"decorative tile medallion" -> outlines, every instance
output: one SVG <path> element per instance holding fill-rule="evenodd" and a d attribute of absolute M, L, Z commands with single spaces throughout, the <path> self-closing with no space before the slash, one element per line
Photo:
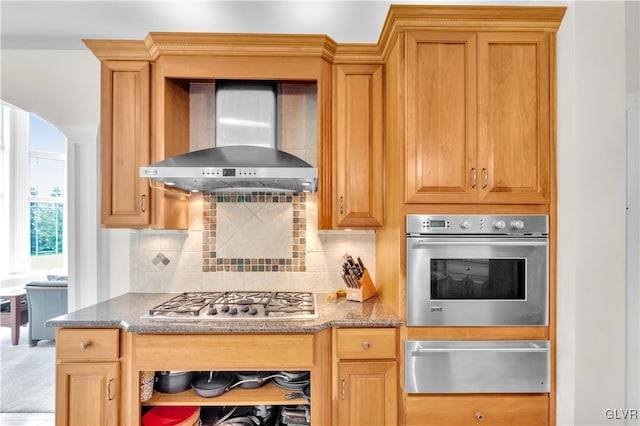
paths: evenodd
<path fill-rule="evenodd" d="M 258 192 L 246 193 L 203 193 L 203 272 L 306 272 L 306 193 L 270 193 Z M 255 243 L 261 242 L 266 245 L 262 255 L 253 250 L 251 237 Z M 239 253 L 246 246 L 246 255 Z M 284 208 L 276 204 L 291 204 Z M 225 229 L 217 229 L 220 224 L 224 224 Z M 273 253 L 275 257 L 270 257 L 265 253 Z M 280 235 L 288 231 L 291 235 Z M 235 239 L 235 247 L 230 246 Z M 260 233 L 264 235 L 254 235 Z"/>

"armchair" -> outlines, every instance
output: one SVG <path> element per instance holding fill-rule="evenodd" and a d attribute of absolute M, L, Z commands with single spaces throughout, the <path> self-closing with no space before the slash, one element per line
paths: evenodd
<path fill-rule="evenodd" d="M 68 302 L 67 280 L 57 280 L 55 281 L 37 281 L 31 282 L 25 285 L 28 307 L 28 334 L 30 346 L 36 346 L 39 340 L 55 340 L 55 328 L 45 327 L 44 323 L 49 319 L 68 313 Z"/>

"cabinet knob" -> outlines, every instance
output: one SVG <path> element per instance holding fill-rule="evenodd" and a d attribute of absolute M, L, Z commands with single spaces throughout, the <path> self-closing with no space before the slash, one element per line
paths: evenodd
<path fill-rule="evenodd" d="M 365 350 L 371 349 L 370 348 L 371 346 L 369 342 L 368 341 L 364 341 L 362 345 Z"/>
<path fill-rule="evenodd" d="M 485 418 L 484 414 L 480 412 L 476 412 L 475 415 L 476 418 L 478 422 L 483 422 Z"/>
<path fill-rule="evenodd" d="M 82 343 L 81 341 L 80 347 L 84 350 L 88 349 L 91 344 L 91 342 L 89 341 L 83 341 Z"/>

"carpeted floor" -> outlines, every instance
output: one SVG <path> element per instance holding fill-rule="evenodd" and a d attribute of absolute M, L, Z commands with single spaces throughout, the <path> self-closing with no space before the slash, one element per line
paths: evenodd
<path fill-rule="evenodd" d="M 40 341 L 36 347 L 29 347 L 27 326 L 22 326 L 20 332 L 20 338 L 19 345 L 11 346 L 10 329 L 6 327 L 0 327 L 0 413 L 54 413 L 55 377 L 55 341 Z"/>

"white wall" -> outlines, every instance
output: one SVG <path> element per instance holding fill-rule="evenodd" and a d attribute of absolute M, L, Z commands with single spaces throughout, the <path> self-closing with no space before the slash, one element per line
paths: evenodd
<path fill-rule="evenodd" d="M 562 315 L 560 325 L 561 338 L 574 330 L 574 362 L 565 366 L 576 370 L 573 385 L 575 404 L 572 422 L 576 424 L 615 424 L 623 421 L 607 420 L 605 410 L 625 408 L 625 360 L 626 336 L 625 299 L 626 178 L 624 167 L 626 157 L 625 146 L 625 17 L 624 2 L 575 2 L 574 7 L 574 69 L 566 76 L 573 79 L 576 88 L 569 101 L 573 106 L 573 122 L 565 119 L 563 126 L 573 126 L 573 138 L 570 142 L 571 149 L 567 151 L 563 139 L 559 139 L 561 161 L 573 156 L 571 168 L 559 167 L 559 226 L 560 230 L 558 263 L 562 272 L 557 283 L 562 296 L 557 309 Z M 575 309 L 571 318 L 566 318 L 563 301 L 572 295 Z M 567 271 L 567 259 L 573 262 Z M 564 384 L 559 383 L 559 392 Z"/>
<path fill-rule="evenodd" d="M 626 53 L 627 129 L 627 235 L 627 354 L 627 407 L 640 407 L 640 261 L 640 194 L 640 16 L 640 2 L 634 1 L 626 1 Z M 640 425 L 640 417 L 628 423 L 636 425 Z"/>
<path fill-rule="evenodd" d="M 605 418 L 605 409 L 625 409 L 625 174 L 625 111 L 624 2 L 555 2 L 569 7 L 558 36 L 558 193 L 559 197 L 558 310 L 558 349 L 557 424 L 617 424 Z M 99 64 L 85 51 L 64 52 L 29 51 L 2 51 L 2 97 L 23 108 L 34 111 L 55 125 L 97 125 Z M 97 283 L 81 283 L 97 288 L 83 295 L 78 295 L 79 306 L 88 300 L 125 291 L 120 260 L 114 261 L 107 267 L 110 291 L 98 290 Z M 94 228 L 78 232 L 78 238 L 86 238 L 89 246 L 105 247 L 110 253 L 128 252 L 127 234 L 115 234 L 106 245 L 91 241 L 97 233 L 97 224 Z M 92 215 L 98 198 L 81 199 L 76 218 Z M 366 2 L 352 9 L 353 19 L 359 22 L 367 21 Z M 327 13 L 326 33 L 332 36 L 331 13 Z M 48 86 L 60 86 L 79 90 L 63 90 L 64 96 Z M 87 168 L 98 163 L 87 153 Z M 371 23 L 379 30 L 379 18 L 375 16 Z M 96 255 L 102 263 L 106 258 L 97 251 Z M 288 28 L 281 26 L 279 32 L 288 32 Z M 82 227 L 92 228 L 91 224 L 83 222 Z M 75 80 L 81 85 L 69 84 Z"/>

